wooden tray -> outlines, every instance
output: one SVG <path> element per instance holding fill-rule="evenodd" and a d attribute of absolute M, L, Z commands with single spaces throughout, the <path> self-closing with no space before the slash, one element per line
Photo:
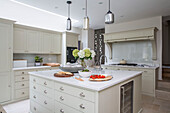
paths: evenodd
<path fill-rule="evenodd" d="M 111 80 L 113 77 L 111 76 L 107 76 L 106 78 L 102 78 L 96 79 L 89 78 L 90 81 L 94 81 L 98 82 Z"/>
<path fill-rule="evenodd" d="M 73 72 L 72 74 L 58 73 L 55 73 L 54 76 L 57 77 L 70 77 L 74 76 Z"/>

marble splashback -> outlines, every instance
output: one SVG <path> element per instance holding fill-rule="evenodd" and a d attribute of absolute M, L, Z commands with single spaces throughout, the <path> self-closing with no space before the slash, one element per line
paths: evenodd
<path fill-rule="evenodd" d="M 118 62 L 123 59 L 127 60 L 127 62 L 142 63 L 152 63 L 152 45 L 150 41 L 135 41 L 131 42 L 125 42 L 113 43 L 112 46 L 112 59 L 113 57 L 112 61 L 114 62 Z"/>
<path fill-rule="evenodd" d="M 34 60 L 35 62 L 34 57 L 37 56 L 43 57 L 43 63 L 56 63 L 57 61 L 57 55 L 45 54 L 14 54 L 13 57 L 13 59 L 26 59 L 28 63 L 28 66 L 33 66 L 34 64 Z"/>

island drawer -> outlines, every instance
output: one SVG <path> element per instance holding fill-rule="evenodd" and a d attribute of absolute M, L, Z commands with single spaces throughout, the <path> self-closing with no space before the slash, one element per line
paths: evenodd
<path fill-rule="evenodd" d="M 24 81 L 29 80 L 29 75 L 22 75 L 18 76 L 15 76 L 15 80 L 16 82 L 20 81 Z"/>
<path fill-rule="evenodd" d="M 27 75 L 28 73 L 28 71 L 14 71 L 14 75 Z"/>
<path fill-rule="evenodd" d="M 17 89 L 28 88 L 29 86 L 29 81 L 22 81 L 24 82 L 19 82 L 15 83 L 15 89 Z"/>
<path fill-rule="evenodd" d="M 29 88 L 27 88 L 23 89 L 15 90 L 15 97 L 16 99 L 20 98 L 24 98 L 29 96 Z"/>
<path fill-rule="evenodd" d="M 81 99 L 74 96 L 72 96 L 68 94 L 57 91 L 55 91 L 55 99 L 59 102 L 63 104 L 67 105 L 76 109 L 83 112 L 84 113 L 94 113 L 94 103 Z"/>
<path fill-rule="evenodd" d="M 62 104 L 59 102 L 55 101 L 55 113 L 84 113 L 82 112 L 81 112 L 70 107 L 66 105 Z"/>
<path fill-rule="evenodd" d="M 52 111 L 51 111 L 47 109 L 46 109 L 37 103 L 31 100 L 30 103 L 30 107 L 31 113 L 52 113 Z"/>
<path fill-rule="evenodd" d="M 48 97 L 52 98 L 54 93 L 52 92 L 55 92 L 51 89 L 38 84 L 36 84 L 32 82 L 30 84 L 30 89 L 34 91 L 38 92 L 44 95 L 44 96 L 48 96 Z"/>
<path fill-rule="evenodd" d="M 43 86 L 51 88 L 54 87 L 53 82 L 52 81 L 41 78 L 33 76 L 30 76 L 30 80 L 31 82 L 39 84 Z"/>
<path fill-rule="evenodd" d="M 50 98 L 46 97 L 39 93 L 35 92 L 31 90 L 30 91 L 30 99 L 38 103 L 46 108 L 50 110 L 52 110 L 54 105 L 54 101 Z"/>
<path fill-rule="evenodd" d="M 95 92 L 89 91 L 84 89 L 73 87 L 75 86 L 69 86 L 64 84 L 58 83 L 56 81 L 55 85 L 55 89 L 61 92 L 63 92 L 74 96 L 78 97 L 82 99 L 88 100 L 92 102 L 96 101 L 95 100 Z"/>

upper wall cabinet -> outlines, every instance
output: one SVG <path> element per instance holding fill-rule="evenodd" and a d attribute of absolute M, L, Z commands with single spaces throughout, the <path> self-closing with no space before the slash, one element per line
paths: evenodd
<path fill-rule="evenodd" d="M 66 46 L 69 47 L 78 47 L 78 34 L 72 33 L 68 33 L 67 31 L 66 36 Z"/>
<path fill-rule="evenodd" d="M 14 30 L 14 53 L 26 53 L 43 54 L 61 54 L 61 43 L 62 37 L 61 39 L 61 34 L 57 32 L 51 32 L 43 30 L 38 30 L 34 28 L 31 29 L 29 26 L 29 28 L 15 27 Z"/>

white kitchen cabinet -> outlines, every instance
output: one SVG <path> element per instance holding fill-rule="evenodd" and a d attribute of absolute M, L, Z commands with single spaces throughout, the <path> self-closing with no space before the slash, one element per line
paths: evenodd
<path fill-rule="evenodd" d="M 0 40 L 1 38 L 0 45 L 0 54 L 1 52 L 0 59 L 0 103 L 2 103 L 10 100 L 11 98 L 11 81 L 10 83 L 11 77 L 12 64 L 12 60 L 13 46 L 12 48 L 13 40 L 13 21 L 6 20 L 4 19 L 0 19 Z"/>
<path fill-rule="evenodd" d="M 11 92 L 10 83 L 11 85 L 10 80 L 10 73 L 8 72 L 4 72 L 6 73 L 0 73 L 0 88 L 1 92 L 0 95 L 0 103 L 3 102 L 9 101 L 11 98 Z"/>
<path fill-rule="evenodd" d="M 62 41 L 61 35 L 55 34 L 53 34 L 53 37 L 51 41 L 51 52 L 56 54 L 60 54 L 61 52 L 61 47 L 62 43 L 61 45 Z"/>
<path fill-rule="evenodd" d="M 27 44 L 26 31 L 23 29 L 18 28 L 14 28 L 14 42 L 13 40 L 14 44 L 14 53 L 25 53 L 27 50 Z"/>
<path fill-rule="evenodd" d="M 28 27 L 28 28 L 24 26 L 15 26 L 14 31 L 14 53 L 31 53 L 38 54 L 36 53 L 43 54 L 61 54 L 61 49 L 62 41 L 61 43 L 62 37 L 61 39 L 61 34 L 56 32 L 51 32 L 43 30 L 38 30 L 34 28 Z"/>
<path fill-rule="evenodd" d="M 30 53 L 37 53 L 39 49 L 39 32 L 31 30 L 28 30 L 26 31 L 27 35 L 26 33 L 27 43 L 27 52 Z"/>
<path fill-rule="evenodd" d="M 70 33 L 66 33 L 66 46 L 69 47 L 78 47 L 78 34 Z"/>

